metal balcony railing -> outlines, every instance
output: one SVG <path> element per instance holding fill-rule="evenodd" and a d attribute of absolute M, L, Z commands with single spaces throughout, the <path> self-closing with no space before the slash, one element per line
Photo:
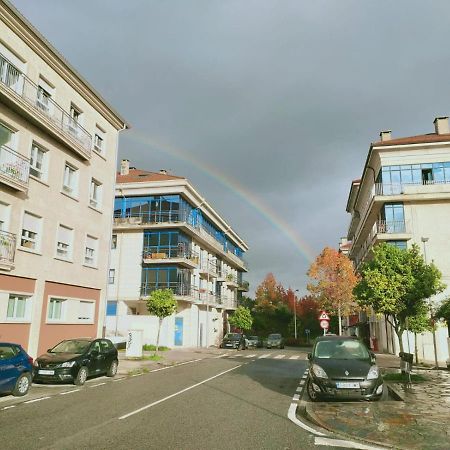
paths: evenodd
<path fill-rule="evenodd" d="M 174 295 L 179 296 L 193 297 L 194 291 L 191 285 L 183 283 L 175 282 L 161 283 L 152 282 L 148 283 L 141 283 L 141 296 L 147 296 L 156 290 L 161 289 L 171 289 Z"/>
<path fill-rule="evenodd" d="M 406 231 L 405 221 L 393 221 L 379 220 L 377 223 L 377 233 L 393 234 L 398 233 L 405 233 Z"/>
<path fill-rule="evenodd" d="M 190 260 L 194 263 L 198 264 L 199 257 L 197 252 L 191 250 L 187 250 L 181 249 L 176 246 L 174 247 L 162 248 L 154 246 L 149 246 L 143 248 L 143 259 L 186 259 Z"/>
<path fill-rule="evenodd" d="M 200 260 L 200 267 L 201 271 L 208 272 L 213 274 L 217 274 L 218 273 L 216 261 L 210 260 Z"/>
<path fill-rule="evenodd" d="M 0 148 L 0 174 L 7 178 L 11 179 L 11 181 L 20 185 L 25 188 L 28 186 L 30 161 L 29 159 L 5 145 L 1 145 Z"/>
<path fill-rule="evenodd" d="M 83 153 L 87 158 L 91 157 L 92 138 L 89 132 L 82 127 L 75 119 L 50 97 L 37 85 L 16 68 L 9 60 L 0 53 L 0 83 L 13 91 L 30 105 L 37 111 L 45 116 L 68 138 L 73 141 L 83 149 Z"/>
<path fill-rule="evenodd" d="M 450 184 L 450 180 L 422 180 L 420 181 L 413 181 L 405 183 L 376 183 L 375 188 L 375 194 L 380 196 L 399 195 L 404 193 L 405 187 L 410 186 L 421 186 L 435 185 Z"/>
<path fill-rule="evenodd" d="M 16 243 L 16 235 L 5 231 L 0 231 L 0 264 L 13 264 L 15 255 Z"/>
<path fill-rule="evenodd" d="M 238 286 L 240 290 L 245 291 L 247 292 L 249 289 L 249 282 L 245 280 L 238 280 Z"/>

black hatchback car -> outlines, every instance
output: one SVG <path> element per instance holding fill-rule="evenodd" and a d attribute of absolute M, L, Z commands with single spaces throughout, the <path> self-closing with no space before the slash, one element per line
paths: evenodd
<path fill-rule="evenodd" d="M 383 380 L 378 367 L 375 363 L 375 355 L 367 349 L 363 342 L 356 338 L 344 336 L 323 336 L 316 340 L 312 353 L 307 354 L 310 362 L 308 383 L 307 388 L 310 399 L 314 401 L 325 399 L 353 399 L 376 400 L 381 398 L 383 391 Z"/>
<path fill-rule="evenodd" d="M 59 382 L 72 382 L 76 385 L 83 385 L 88 377 L 96 375 L 105 374 L 110 377 L 116 376 L 118 366 L 118 351 L 109 339 L 98 339 L 80 338 L 76 339 L 64 340 L 51 349 L 36 359 L 33 366 L 33 381 L 38 382 L 46 382 L 50 383 Z"/>
<path fill-rule="evenodd" d="M 227 333 L 224 337 L 222 342 L 220 345 L 221 348 L 227 348 L 236 349 L 240 350 L 240 349 L 244 350 L 248 348 L 247 341 L 245 336 L 240 334 L 241 333 Z"/>

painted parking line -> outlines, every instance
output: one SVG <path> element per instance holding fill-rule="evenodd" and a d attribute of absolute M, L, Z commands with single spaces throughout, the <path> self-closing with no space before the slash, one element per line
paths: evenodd
<path fill-rule="evenodd" d="M 28 404 L 33 403 L 47 399 L 52 398 L 48 396 L 47 397 L 43 397 L 36 399 L 31 400 L 24 402 L 24 404 Z"/>
<path fill-rule="evenodd" d="M 295 394 L 293 397 L 293 401 L 299 401 L 299 394 Z"/>
<path fill-rule="evenodd" d="M 268 353 L 270 354 L 264 354 L 259 356 L 258 359 L 262 359 L 267 358 L 272 354 Z"/>
<path fill-rule="evenodd" d="M 273 358 L 276 359 L 281 359 L 285 358 L 286 355 L 282 354 L 278 355 L 277 355 Z"/>
<path fill-rule="evenodd" d="M 296 360 L 300 358 L 300 356 L 299 355 L 296 355 L 292 356 L 288 359 L 292 360 Z"/>
<path fill-rule="evenodd" d="M 75 392 L 81 391 L 81 389 L 72 389 L 72 390 L 59 393 L 59 395 L 67 395 L 72 393 Z"/>
<path fill-rule="evenodd" d="M 383 450 L 386 448 L 371 445 L 367 445 L 362 443 L 345 440 L 328 438 L 324 437 L 315 437 L 315 445 L 329 446 L 334 447 L 343 447 L 347 449 L 373 450 Z"/>
<path fill-rule="evenodd" d="M 242 366 L 242 364 L 239 365 L 208 378 L 202 381 L 177 392 L 157 401 L 154 402 L 136 410 L 122 416 L 117 419 L 121 420 L 126 419 L 129 417 L 139 413 L 150 408 L 170 399 L 183 393 L 195 388 L 208 382 L 223 375 L 232 371 Z"/>
<path fill-rule="evenodd" d="M 251 354 L 244 357 L 247 358 L 252 358 L 258 355 L 254 354 Z"/>
<path fill-rule="evenodd" d="M 15 405 L 10 405 L 12 406 L 7 406 L 2 408 L 2 410 L 6 410 L 9 409 L 14 408 L 17 406 Z"/>
<path fill-rule="evenodd" d="M 114 382 L 118 382 L 122 381 L 126 379 L 126 377 L 123 377 L 119 378 L 112 380 Z"/>
<path fill-rule="evenodd" d="M 94 388 L 99 386 L 106 385 L 106 382 L 101 382 L 103 383 L 94 384 L 96 385 L 89 386 L 89 388 Z"/>

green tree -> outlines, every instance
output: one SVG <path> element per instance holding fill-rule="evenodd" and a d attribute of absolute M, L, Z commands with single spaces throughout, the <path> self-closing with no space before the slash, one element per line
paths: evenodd
<path fill-rule="evenodd" d="M 155 355 L 159 354 L 158 353 L 159 345 L 160 331 L 163 319 L 175 313 L 177 309 L 177 302 L 174 298 L 173 293 L 171 289 L 159 289 L 152 292 L 146 300 L 146 305 L 148 312 L 152 315 L 157 316 L 159 320 L 157 338 Z"/>
<path fill-rule="evenodd" d="M 229 322 L 233 327 L 238 328 L 244 331 L 252 329 L 253 319 L 251 313 L 249 309 L 243 306 L 239 306 L 235 311 L 234 314 L 229 317 Z"/>
<path fill-rule="evenodd" d="M 436 312 L 435 317 L 438 319 L 442 319 L 446 321 L 447 323 L 448 330 L 450 336 L 450 297 L 446 299 L 445 299 L 440 306 Z"/>
<path fill-rule="evenodd" d="M 403 250 L 385 243 L 377 246 L 373 249 L 373 259 L 363 264 L 361 271 L 361 279 L 353 290 L 359 304 L 364 307 L 370 307 L 377 313 L 384 314 L 388 321 L 392 326 L 399 340 L 400 350 L 403 351 L 402 335 L 406 328 L 406 322 L 414 322 L 415 318 L 421 316 L 426 306 L 426 299 L 442 291 L 446 287 L 441 281 L 441 273 L 433 263 L 426 264 L 419 250 L 418 246 L 414 244 L 411 249 Z"/>

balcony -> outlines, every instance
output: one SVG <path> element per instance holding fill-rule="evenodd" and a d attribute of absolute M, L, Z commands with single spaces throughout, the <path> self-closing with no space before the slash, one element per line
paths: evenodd
<path fill-rule="evenodd" d="M 225 277 L 225 282 L 229 287 L 234 288 L 238 288 L 239 286 L 237 278 L 237 276 L 231 273 L 227 273 Z"/>
<path fill-rule="evenodd" d="M 174 264 L 191 269 L 196 268 L 199 263 L 199 257 L 196 252 L 183 250 L 177 247 L 163 250 L 152 247 L 144 247 L 143 256 L 143 263 L 148 264 Z"/>
<path fill-rule="evenodd" d="M 114 229 L 119 230 L 142 228 L 148 229 L 157 228 L 179 228 L 202 243 L 204 247 L 226 259 L 246 272 L 247 268 L 245 261 L 241 258 L 229 251 L 225 251 L 223 245 L 200 226 L 192 226 L 188 211 L 162 212 L 140 212 L 134 213 L 128 210 L 124 211 L 115 211 L 114 216 Z M 216 276 L 219 269 L 216 269 Z"/>
<path fill-rule="evenodd" d="M 16 244 L 16 235 L 5 231 L 0 231 L 0 269 L 11 271 L 14 267 L 14 263 Z"/>
<path fill-rule="evenodd" d="M 163 285 L 155 283 L 142 283 L 140 293 L 141 298 L 147 297 L 156 290 L 161 289 L 171 289 L 174 295 L 177 299 L 194 302 L 196 299 L 195 291 L 191 285 L 184 283 L 174 282 L 170 282 Z"/>
<path fill-rule="evenodd" d="M 215 305 L 222 305 L 222 299 L 221 295 L 217 294 L 212 293 L 214 292 L 209 292 L 205 289 L 199 289 L 198 292 L 198 300 L 200 303 L 212 306 Z"/>
<path fill-rule="evenodd" d="M 23 192 L 28 192 L 29 174 L 30 160 L 5 145 L 0 146 L 0 181 L 16 190 Z"/>
<path fill-rule="evenodd" d="M 244 280 L 238 280 L 238 290 L 242 292 L 248 292 L 249 290 L 249 282 Z"/>
<path fill-rule="evenodd" d="M 0 53 L 0 97 L 15 108 L 19 108 L 21 113 L 25 113 L 32 121 L 44 126 L 49 131 L 58 139 L 75 150 L 79 156 L 86 160 L 91 158 L 92 137 L 75 119 L 50 97 L 45 94 L 44 91 L 21 72 L 8 60 Z"/>
<path fill-rule="evenodd" d="M 392 196 L 415 195 L 426 195 L 428 196 L 438 194 L 450 194 L 450 181 L 446 180 L 422 180 L 424 181 L 419 181 L 407 183 L 394 183 L 396 184 L 378 183 L 375 186 L 375 195 L 380 196 Z"/>
<path fill-rule="evenodd" d="M 212 260 L 202 260 L 200 261 L 199 272 L 200 276 L 204 277 L 205 278 L 211 277 L 212 278 L 216 278 L 219 276 L 216 262 Z"/>

